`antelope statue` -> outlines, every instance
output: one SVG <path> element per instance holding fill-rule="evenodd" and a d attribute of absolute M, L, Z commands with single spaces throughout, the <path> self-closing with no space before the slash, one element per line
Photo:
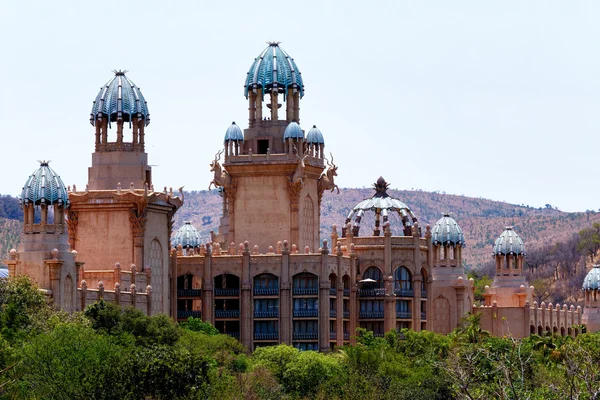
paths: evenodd
<path fill-rule="evenodd" d="M 219 161 L 220 157 L 224 150 L 222 150 L 216 154 L 213 162 L 211 162 L 210 167 L 211 167 L 210 171 L 215 173 L 212 181 L 211 181 L 207 190 L 211 190 L 211 186 L 218 187 L 226 187 L 230 181 L 230 177 L 228 172 L 220 165 Z"/>
<path fill-rule="evenodd" d="M 298 162 L 296 169 L 291 179 L 291 182 L 294 183 L 300 182 L 302 186 L 304 185 L 305 171 L 305 160 L 308 156 L 308 154 L 307 154 L 302 157 L 300 157 L 299 152 L 295 145 L 294 144 L 294 148 L 296 151 L 296 155 Z"/>
<path fill-rule="evenodd" d="M 330 190 L 332 193 L 336 188 L 338 195 L 340 191 L 338 186 L 334 182 L 334 177 L 337 176 L 337 167 L 334 163 L 333 156 L 330 152 L 331 158 L 331 164 L 325 157 L 325 161 L 328 163 L 328 168 L 326 172 L 319 178 L 318 182 L 318 186 L 320 190 Z"/>

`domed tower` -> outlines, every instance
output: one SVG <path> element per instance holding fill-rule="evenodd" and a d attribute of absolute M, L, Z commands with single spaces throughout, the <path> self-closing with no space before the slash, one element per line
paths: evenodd
<path fill-rule="evenodd" d="M 473 297 L 473 283 L 467 280 L 462 263 L 462 250 L 465 245 L 464 235 L 462 230 L 454 218 L 446 213 L 434 224 L 432 231 L 433 267 L 432 271 L 433 325 L 434 331 L 446 334 L 459 324 L 462 317 L 468 312 L 472 311 Z"/>
<path fill-rule="evenodd" d="M 151 171 L 145 151 L 145 128 L 150 122 L 150 116 L 147 103 L 139 88 L 125 75 L 127 71 L 115 71 L 115 76 L 100 89 L 93 104 L 90 116 L 90 122 L 95 128 L 95 151 L 92 156 L 92 165 L 89 169 L 88 185 L 90 190 L 111 190 L 116 188 L 119 183 L 128 188 L 132 183 L 135 188 L 143 189 L 145 184 L 152 187 Z M 125 133 L 127 126 L 131 133 L 130 140 L 126 140 Z"/>
<path fill-rule="evenodd" d="M 24 212 L 23 229 L 18 250 L 11 250 L 10 258 L 7 262 L 11 276 L 20 275 L 27 275 L 51 296 L 56 307 L 71 311 L 75 310 L 76 298 L 76 285 L 78 273 L 78 267 L 83 263 L 76 263 L 68 242 L 68 237 L 65 216 L 70 204 L 67 189 L 60 177 L 49 165 L 49 161 L 41 161 L 40 166 L 27 180 L 21 192 L 21 206 Z"/>
<path fill-rule="evenodd" d="M 179 228 L 173 239 L 171 243 L 173 247 L 177 248 L 181 245 L 182 249 L 186 251 L 193 251 L 198 250 L 201 244 L 201 240 L 200 235 L 197 229 L 192 225 L 190 221 L 185 221 L 183 225 Z"/>
<path fill-rule="evenodd" d="M 484 296 L 486 300 L 486 305 L 491 305 L 495 300 L 499 307 L 520 307 L 524 306 L 526 301 L 533 303 L 533 289 L 529 286 L 523 271 L 523 264 L 526 253 L 524 243 L 520 237 L 515 231 L 512 226 L 507 226 L 496 240 L 493 249 L 493 256 L 496 262 L 496 274 L 492 286 L 485 291 Z"/>
<path fill-rule="evenodd" d="M 584 306 L 582 318 L 582 324 L 586 325 L 587 332 L 596 332 L 600 331 L 600 295 L 599 291 L 600 287 L 600 265 L 594 265 L 592 269 L 588 273 L 585 278 L 581 289 L 584 291 Z"/>
<path fill-rule="evenodd" d="M 244 93 L 249 102 L 249 127 L 243 131 L 233 123 L 225 133 L 224 150 L 218 152 L 210 166 L 215 175 L 209 187 L 218 187 L 223 197 L 223 216 L 220 222 L 218 240 L 227 248 L 231 242 L 239 243 L 247 240 L 264 252 L 279 241 L 286 240 L 302 249 L 307 246 L 313 251 L 319 248 L 320 204 L 322 193 L 335 187 L 333 178 L 336 167 L 332 163 L 328 170 L 329 174 L 322 175 L 325 168 L 323 136 L 318 130 L 312 133 L 310 142 L 299 124 L 299 102 L 304 94 L 303 80 L 295 62 L 280 46 L 278 42 L 271 42 L 252 63 L 245 80 Z M 285 115 L 280 112 L 283 103 L 287 103 Z"/>

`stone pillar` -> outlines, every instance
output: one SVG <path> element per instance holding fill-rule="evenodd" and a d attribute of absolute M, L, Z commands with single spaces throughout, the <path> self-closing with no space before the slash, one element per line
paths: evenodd
<path fill-rule="evenodd" d="M 281 251 L 282 257 L 280 293 L 280 306 L 279 304 L 280 312 L 280 342 L 285 344 L 292 345 L 292 332 L 293 328 L 291 315 L 292 311 L 291 306 L 291 285 L 290 268 L 289 264 L 290 260 L 290 251 L 287 240 L 283 240 L 283 247 Z"/>
<path fill-rule="evenodd" d="M 253 322 L 252 313 L 253 308 L 252 301 L 252 295 L 251 291 L 252 287 L 251 280 L 251 275 L 250 253 L 249 248 L 245 246 L 242 255 L 242 265 L 241 288 L 241 311 L 240 309 L 241 317 L 240 326 L 241 330 L 240 334 L 241 342 L 250 350 L 252 350 L 253 339 L 252 320 Z"/>
<path fill-rule="evenodd" d="M 278 95 L 277 91 L 273 90 L 271 93 L 271 105 L 270 103 L 271 109 L 271 120 L 273 121 L 277 121 L 278 119 Z"/>
<path fill-rule="evenodd" d="M 253 128 L 255 124 L 256 120 L 256 96 L 255 92 L 249 91 L 249 128 Z"/>
<path fill-rule="evenodd" d="M 343 344 L 343 324 L 344 320 L 343 315 L 343 304 L 344 300 L 343 296 L 344 286 L 343 288 L 342 269 L 343 253 L 341 247 L 341 243 L 336 241 L 337 245 L 337 278 L 336 287 L 337 287 L 336 296 L 336 345 L 341 347 Z M 337 233 L 334 228 L 334 233 L 332 233 L 332 237 L 337 237 Z"/>
<path fill-rule="evenodd" d="M 299 98 L 300 91 L 296 89 L 292 95 L 293 97 L 294 109 L 294 113 L 293 120 L 299 124 L 300 123 L 299 112 L 300 108 L 299 107 Z"/>
<path fill-rule="evenodd" d="M 421 255 L 420 244 L 419 227 L 417 223 L 415 223 L 412 229 L 414 252 L 414 258 L 415 269 L 413 277 L 413 286 L 414 294 L 412 311 L 413 313 L 412 321 L 413 325 L 413 329 L 416 333 L 421 331 L 421 285 L 422 281 L 421 268 Z"/>
<path fill-rule="evenodd" d="M 295 182 L 287 181 L 287 189 L 289 197 L 290 203 L 290 239 L 292 244 L 299 245 L 299 201 L 300 193 L 302 189 L 302 182 Z"/>
<path fill-rule="evenodd" d="M 396 320 L 395 305 L 396 301 L 394 292 L 393 279 L 392 275 L 386 275 L 384 278 L 385 295 L 384 300 L 384 334 L 390 331 L 396 329 Z"/>
<path fill-rule="evenodd" d="M 171 248 L 170 253 L 170 283 L 171 287 L 170 292 L 170 312 L 173 319 L 177 320 L 177 287 L 178 267 L 177 252 L 175 248 Z M 201 293 L 203 294 L 203 290 Z"/>
<path fill-rule="evenodd" d="M 322 352 L 329 352 L 329 326 L 330 310 L 329 305 L 330 283 L 327 275 L 329 252 L 327 240 L 323 240 L 323 243 L 321 253 L 321 261 L 319 279 L 319 300 L 318 320 L 319 338 L 319 350 Z"/>
<path fill-rule="evenodd" d="M 204 321 L 214 324 L 213 312 L 214 308 L 213 291 L 214 284 L 213 280 L 212 271 L 212 257 L 209 244 L 206 244 L 206 248 L 204 264 L 204 277 L 202 295 L 202 317 Z"/>
<path fill-rule="evenodd" d="M 61 286 L 61 268 L 64 262 L 65 261 L 57 259 L 58 252 L 56 249 L 52 251 L 52 259 L 48 260 L 44 260 L 49 272 L 50 282 L 50 289 L 52 292 L 52 296 L 54 304 L 54 308 L 58 309 L 62 308 L 63 303 Z"/>
<path fill-rule="evenodd" d="M 356 339 L 352 337 L 356 335 L 356 329 L 358 325 L 358 310 L 357 293 L 358 289 L 357 284 L 357 265 L 356 254 L 354 248 L 354 244 L 350 242 L 349 246 L 350 268 L 350 300 L 349 305 L 350 317 L 349 326 L 350 340 L 350 344 L 356 345 Z"/>
<path fill-rule="evenodd" d="M 294 101 L 293 94 L 288 92 L 288 95 L 286 101 L 286 120 L 288 123 L 292 121 L 294 116 L 294 108 L 293 110 Z"/>

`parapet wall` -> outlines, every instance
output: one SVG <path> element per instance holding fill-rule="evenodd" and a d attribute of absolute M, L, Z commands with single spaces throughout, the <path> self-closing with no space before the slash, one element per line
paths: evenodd
<path fill-rule="evenodd" d="M 101 281 L 96 289 L 89 289 L 85 280 L 81 284 L 77 291 L 77 310 L 84 310 L 88 305 L 103 299 L 105 302 L 117 304 L 123 307 L 133 307 L 142 311 L 148 315 L 152 315 L 152 288 L 150 285 L 146 286 L 144 293 L 138 291 L 135 284 L 131 284 L 128 291 L 121 290 L 121 286 L 118 282 L 114 286 L 114 290 L 105 290 L 104 285 Z"/>

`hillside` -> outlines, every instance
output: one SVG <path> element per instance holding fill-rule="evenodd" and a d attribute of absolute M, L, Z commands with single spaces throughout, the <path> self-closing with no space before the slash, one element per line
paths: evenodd
<path fill-rule="evenodd" d="M 404 190 L 389 190 L 390 195 L 399 198 L 413 210 L 423 228 L 428 224 L 433 225 L 446 210 L 452 214 L 464 231 L 467 246 L 463 254 L 466 263 L 472 267 L 477 267 L 491 259 L 491 247 L 495 239 L 507 225 L 512 225 L 525 241 L 527 248 L 531 249 L 566 239 L 580 230 L 600 221 L 600 213 L 591 212 L 579 213 L 568 213 L 555 210 L 549 205 L 545 208 L 536 208 L 483 199 L 432 192 Z M 216 191 L 193 191 L 185 193 L 185 203 L 175 217 L 174 232 L 188 219 L 200 231 L 204 241 L 208 240 L 211 230 L 217 231 L 222 209 L 221 198 Z M 372 196 L 373 190 L 369 188 L 340 189 L 340 195 L 328 192 L 324 194 L 321 209 L 321 239 L 328 238 L 333 224 L 341 226 L 352 207 L 363 199 Z M 7 219 L 0 217 L 0 260 L 5 258 L 10 248 L 16 246 L 21 229 L 20 219 Z M 373 225 L 373 220 L 365 217 L 361 225 L 361 235 L 367 234 Z M 393 228 L 398 226 L 398 220 L 390 217 Z M 19 215 L 15 212 L 11 212 L 13 218 Z"/>

